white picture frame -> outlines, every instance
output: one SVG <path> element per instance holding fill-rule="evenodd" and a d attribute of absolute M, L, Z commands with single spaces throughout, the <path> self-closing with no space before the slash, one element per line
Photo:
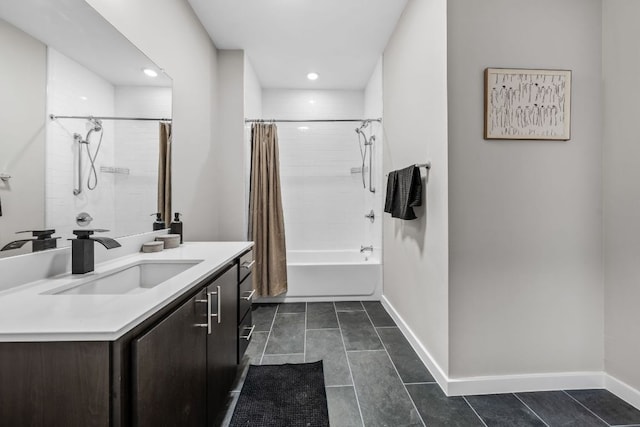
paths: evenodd
<path fill-rule="evenodd" d="M 485 68 L 485 111 L 484 139 L 533 140 L 569 140 L 571 136 L 571 70 L 562 70 L 495 68 Z"/>

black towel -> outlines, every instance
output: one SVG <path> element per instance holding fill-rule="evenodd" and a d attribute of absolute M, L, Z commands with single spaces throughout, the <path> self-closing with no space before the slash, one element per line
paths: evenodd
<path fill-rule="evenodd" d="M 400 170 L 390 172 L 388 177 L 385 207 L 384 212 L 391 213 L 392 217 L 407 220 L 411 220 L 417 218 L 413 209 L 416 206 L 421 206 L 422 202 L 422 185 L 419 167 L 411 166 Z"/>

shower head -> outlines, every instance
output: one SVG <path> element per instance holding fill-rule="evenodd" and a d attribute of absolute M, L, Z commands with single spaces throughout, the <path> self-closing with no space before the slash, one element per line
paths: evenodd
<path fill-rule="evenodd" d="M 99 132 L 102 130 L 102 121 L 98 119 L 90 118 L 89 119 L 89 125 L 90 125 L 89 129 L 90 131 Z"/>

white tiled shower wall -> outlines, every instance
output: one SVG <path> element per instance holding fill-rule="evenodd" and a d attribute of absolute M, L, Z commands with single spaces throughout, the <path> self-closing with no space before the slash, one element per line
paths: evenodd
<path fill-rule="evenodd" d="M 373 245 L 380 248 L 380 243 L 373 240 L 377 237 L 370 230 L 370 223 L 363 216 L 374 207 L 375 199 L 362 185 L 362 179 L 360 173 L 351 173 L 351 168 L 361 168 L 362 161 L 355 129 L 360 123 L 327 122 L 323 123 L 278 123 L 280 167 L 287 250 L 359 250 L 361 245 Z M 363 91 L 329 90 L 281 90 L 270 89 L 262 91 L 262 118 L 295 119 L 342 119 L 363 118 L 365 111 L 365 95 Z M 374 167 L 374 175 L 379 175 L 379 170 Z"/>
<path fill-rule="evenodd" d="M 89 163 L 83 146 L 83 192 L 77 196 L 73 196 L 73 190 L 77 184 L 77 149 L 72 135 L 77 132 L 85 139 L 88 129 L 86 120 L 61 119 L 47 122 L 46 153 L 46 202 L 45 206 L 47 227 L 56 229 L 56 234 L 64 239 L 72 236 L 71 231 L 76 228 L 75 217 L 80 212 L 88 212 L 94 219 L 91 228 L 103 228 L 113 230 L 115 226 L 115 195 L 113 175 L 106 175 L 99 172 L 100 165 L 110 165 L 114 163 L 114 123 L 110 122 L 103 122 L 104 135 L 96 165 L 98 172 L 98 186 L 96 191 L 87 191 L 86 182 L 89 172 Z M 47 94 L 47 114 L 64 115 L 79 115 L 114 116 L 114 85 L 50 47 L 48 51 Z M 98 144 L 99 134 L 94 133 L 91 137 L 90 151 L 94 152 Z"/>
<path fill-rule="evenodd" d="M 382 248 L 382 229 L 383 203 L 385 195 L 385 190 L 383 170 L 382 165 L 382 157 L 384 142 L 384 135 L 382 123 L 376 122 L 372 122 L 369 127 L 365 131 L 367 135 L 374 135 L 376 139 L 374 143 L 373 157 L 374 167 L 375 193 L 368 193 L 365 199 L 365 204 L 374 210 L 375 218 L 374 223 L 366 222 L 365 229 L 365 236 L 370 236 L 374 248 L 380 255 Z M 364 117 L 373 119 L 382 118 L 383 114 L 383 92 L 382 69 L 382 57 L 378 63 L 365 89 L 364 96 Z"/>
<path fill-rule="evenodd" d="M 155 121 L 103 121 L 104 136 L 96 164 L 99 184 L 93 192 L 86 188 L 86 181 L 89 174 L 89 163 L 83 146 L 83 192 L 77 196 L 73 196 L 73 189 L 77 184 L 77 149 L 72 136 L 77 132 L 85 138 L 88 130 L 87 121 L 74 119 L 59 119 L 48 123 L 46 150 L 46 227 L 56 229 L 56 235 L 65 238 L 72 237 L 71 231 L 78 227 L 75 222 L 76 214 L 86 211 L 94 218 L 91 228 L 108 228 L 110 236 L 122 236 L 151 230 L 153 219 L 148 215 L 156 211 L 159 124 Z M 171 88 L 151 87 L 116 86 L 53 49 L 49 48 L 48 57 L 48 97 L 47 114 L 131 117 L 171 117 Z M 130 169 L 128 175 L 100 172 L 100 166 Z M 100 134 L 94 133 L 91 137 L 90 151 L 94 154 Z"/>
<path fill-rule="evenodd" d="M 115 125 L 116 140 L 115 167 L 128 169 L 130 174 L 116 174 L 114 178 L 116 183 L 115 212 L 118 235 L 128 235 L 152 230 L 152 219 L 149 215 L 157 210 L 157 188 L 159 141 L 159 123 L 155 121 L 117 121 Z M 166 118 L 171 117 L 171 88 L 151 87 L 117 86 L 115 90 L 115 107 L 116 115 L 122 117 L 145 117 Z M 180 211 L 180 206 L 174 206 L 174 211 Z"/>

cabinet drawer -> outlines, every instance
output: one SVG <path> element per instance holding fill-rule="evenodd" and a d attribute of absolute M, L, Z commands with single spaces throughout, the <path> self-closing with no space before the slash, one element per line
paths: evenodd
<path fill-rule="evenodd" d="M 255 326 L 252 322 L 252 313 L 250 309 L 238 327 L 238 364 L 244 355 L 247 348 L 252 338 L 253 333 Z"/>
<path fill-rule="evenodd" d="M 253 250 L 251 250 L 245 254 L 240 258 L 239 265 L 239 273 L 238 282 L 240 282 L 252 272 L 254 263 Z"/>
<path fill-rule="evenodd" d="M 254 294 L 253 286 L 252 273 L 250 273 L 246 278 L 239 286 L 239 291 L 238 295 L 239 299 L 238 321 L 242 320 L 248 311 L 250 311 Z"/>

